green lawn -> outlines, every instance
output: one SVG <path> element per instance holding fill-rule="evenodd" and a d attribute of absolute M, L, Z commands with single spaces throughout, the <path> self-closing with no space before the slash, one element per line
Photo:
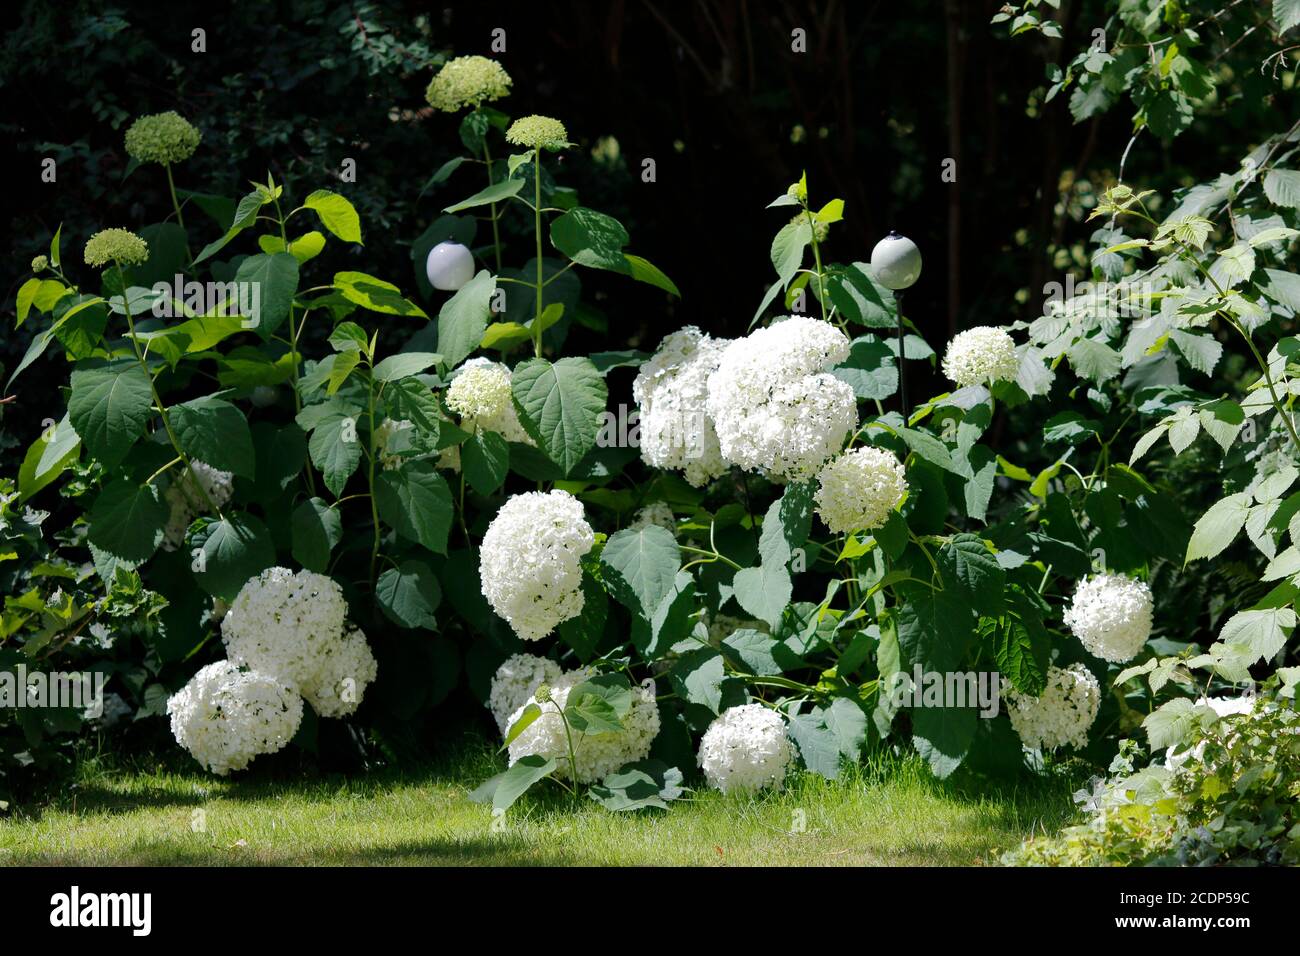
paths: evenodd
<path fill-rule="evenodd" d="M 692 793 L 668 810 L 613 815 L 593 803 L 576 807 L 559 791 L 523 799 L 494 831 L 489 810 L 466 799 L 469 792 L 503 764 L 484 743 L 468 737 L 455 754 L 419 772 L 301 780 L 221 779 L 169 765 L 110 769 L 93 760 L 84 761 L 76 782 L 42 807 L 14 808 L 0 819 L 0 864 L 98 864 L 643 865 L 647 864 L 726 865 L 962 865 L 994 862 L 997 853 L 1032 833 L 1056 830 L 1071 818 L 1070 787 L 1062 780 L 995 792 L 937 784 L 919 761 L 884 758 L 833 783 L 808 773 L 796 776 L 782 793 L 729 798 L 715 792 Z"/>

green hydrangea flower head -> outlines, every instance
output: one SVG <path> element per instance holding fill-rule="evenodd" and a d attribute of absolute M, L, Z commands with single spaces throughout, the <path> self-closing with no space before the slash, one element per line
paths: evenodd
<path fill-rule="evenodd" d="M 178 163 L 190 158 L 198 147 L 201 137 L 200 131 L 174 111 L 138 117 L 125 133 L 126 152 L 141 163 L 156 162 L 164 164 Z"/>
<path fill-rule="evenodd" d="M 559 120 L 535 114 L 515 120 L 507 130 L 506 139 L 511 144 L 533 148 L 560 149 L 568 145 L 567 131 Z"/>
<path fill-rule="evenodd" d="M 426 92 L 426 99 L 433 108 L 446 112 L 456 112 L 465 108 L 477 108 L 485 102 L 494 101 L 508 95 L 513 80 L 499 62 L 483 56 L 461 56 L 448 61 L 429 83 Z"/>
<path fill-rule="evenodd" d="M 134 233 L 120 228 L 110 228 L 96 233 L 87 241 L 84 252 L 85 262 L 90 266 L 99 267 L 114 263 L 122 265 L 139 265 L 147 260 L 149 253 L 146 241 Z"/>
<path fill-rule="evenodd" d="M 31 271 L 34 273 L 39 273 L 44 271 L 48 268 L 49 262 L 48 258 L 44 255 L 38 255 L 31 260 Z"/>
<path fill-rule="evenodd" d="M 814 217 L 812 221 L 812 227 L 813 235 L 817 243 L 820 244 L 826 240 L 829 232 L 829 224 L 819 220 Z M 808 224 L 808 216 L 803 213 L 797 213 L 790 221 L 790 225 Z"/>

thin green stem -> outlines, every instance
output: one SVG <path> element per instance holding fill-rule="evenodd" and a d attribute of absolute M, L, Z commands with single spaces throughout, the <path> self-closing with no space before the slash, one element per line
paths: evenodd
<path fill-rule="evenodd" d="M 811 242 L 816 268 L 816 274 L 818 285 L 818 296 L 823 322 L 827 319 L 825 300 L 825 294 L 824 281 L 819 246 L 816 237 L 816 223 L 810 210 L 805 204 L 804 208 L 811 231 Z"/>
<path fill-rule="evenodd" d="M 540 318 L 543 310 L 543 268 L 541 222 L 540 147 L 534 147 L 534 210 L 535 232 L 536 274 L 536 311 L 534 322 L 537 327 L 534 336 L 535 357 L 542 357 L 542 334 Z"/>
<path fill-rule="evenodd" d="M 170 163 L 163 163 L 167 178 L 169 190 L 175 213 L 176 213 L 179 226 L 184 230 L 184 223 L 180 205 L 177 198 L 171 167 Z M 187 262 L 192 258 L 189 247 L 188 240 L 186 236 L 185 243 Z"/>
<path fill-rule="evenodd" d="M 497 204 L 493 201 L 490 205 L 490 215 L 492 227 L 494 256 L 497 274 L 502 271 L 502 256 L 498 220 Z M 486 134 L 483 138 L 483 155 L 487 170 L 487 176 L 490 188 L 495 185 L 492 169 L 492 160 Z"/>
<path fill-rule="evenodd" d="M 377 564 L 381 541 L 381 529 L 375 493 L 375 464 L 378 456 L 374 447 L 375 437 L 375 391 L 373 373 L 368 378 L 368 411 L 369 425 L 368 484 L 370 491 L 370 503 L 373 528 L 373 538 L 370 562 L 370 582 L 372 592 L 375 587 Z"/>

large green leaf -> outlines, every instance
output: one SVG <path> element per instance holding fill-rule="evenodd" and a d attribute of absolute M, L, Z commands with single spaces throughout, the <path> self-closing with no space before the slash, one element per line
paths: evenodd
<path fill-rule="evenodd" d="M 374 312 L 401 316 L 427 318 L 426 313 L 418 306 L 404 297 L 396 285 L 361 272 L 336 272 L 332 284 L 346 300 Z"/>
<path fill-rule="evenodd" d="M 251 479 L 255 477 L 255 454 L 250 430 L 242 412 L 231 403 L 212 397 L 204 397 L 173 406 L 168 412 L 173 431 L 182 450 L 189 456 L 218 469 Z"/>
<path fill-rule="evenodd" d="M 445 553 L 453 515 L 452 496 L 446 482 L 429 461 L 410 461 L 396 469 L 384 471 L 376 481 L 375 494 L 380 516 L 401 535 L 439 554 Z"/>
<path fill-rule="evenodd" d="M 672 533 L 661 527 L 652 525 L 638 529 L 624 529 L 610 537 L 602 550 L 600 561 L 607 570 L 605 578 L 616 598 L 631 610 L 648 620 L 653 616 L 665 596 L 672 590 L 681 562 L 680 549 Z"/>
<path fill-rule="evenodd" d="M 987 615 L 995 616 L 1001 612 L 1003 605 L 1003 591 L 1006 581 L 1005 572 L 982 539 L 975 534 L 957 534 L 949 542 L 939 553 L 939 562 L 947 580 L 952 581 L 973 608 Z"/>
<path fill-rule="evenodd" d="M 355 470 L 362 456 L 362 446 L 356 431 L 357 416 L 341 407 L 332 407 L 323 417 L 314 423 L 308 445 L 311 460 L 321 472 L 326 486 L 336 497 L 341 495 L 348 479 Z"/>
<path fill-rule="evenodd" d="M 975 710 L 971 708 L 924 707 L 912 711 L 913 741 L 920 755 L 928 761 L 936 777 L 943 779 L 951 775 L 963 761 L 974 739 L 978 718 Z"/>
<path fill-rule="evenodd" d="M 898 609 L 898 639 L 904 670 L 919 664 L 926 670 L 946 672 L 957 668 L 973 635 L 973 612 L 965 602 L 946 590 L 918 596 Z"/>
<path fill-rule="evenodd" d="M 270 255 L 262 253 L 248 257 L 241 263 L 235 277 L 236 283 L 256 283 L 258 291 L 258 304 L 248 323 L 263 339 L 269 339 L 286 319 L 299 283 L 299 262 L 292 254 L 283 252 Z"/>
<path fill-rule="evenodd" d="M 433 572 L 426 563 L 414 560 L 407 560 L 397 567 L 389 568 L 377 580 L 375 594 L 376 600 L 384 615 L 394 623 L 403 628 L 436 630 L 435 612 L 441 600 L 441 590 Z"/>
<path fill-rule="evenodd" d="M 482 803 L 491 802 L 494 812 L 503 813 L 531 787 L 555 771 L 558 765 L 554 758 L 546 758 L 539 755 L 526 755 L 504 772 L 490 779 L 470 794 L 471 801 Z"/>
<path fill-rule="evenodd" d="M 576 207 L 553 221 L 550 230 L 552 245 L 575 262 L 590 267 L 624 272 L 629 269 L 622 250 L 630 239 L 623 226 L 615 218 L 584 207 Z"/>
<path fill-rule="evenodd" d="M 224 518 L 203 521 L 190 540 L 190 545 L 200 550 L 192 565 L 196 579 L 207 592 L 226 601 L 233 600 L 245 582 L 275 563 L 275 549 L 270 532 L 260 520 L 245 512 L 227 512 Z"/>
<path fill-rule="evenodd" d="M 568 357 L 555 363 L 539 358 L 522 363 L 513 372 L 512 383 L 513 396 L 523 427 L 539 444 L 548 457 L 568 475 L 595 444 L 607 396 L 604 378 L 587 358 Z"/>
<path fill-rule="evenodd" d="M 1251 504 L 1251 495 L 1247 491 L 1227 496 L 1215 504 L 1197 521 L 1187 547 L 1185 563 L 1201 558 L 1216 556 L 1230 545 L 1245 523 Z"/>
<path fill-rule="evenodd" d="M 316 211 L 323 225 L 333 234 L 344 241 L 361 244 L 362 237 L 359 217 L 351 202 L 341 195 L 327 190 L 316 190 L 307 196 L 302 205 Z"/>
<path fill-rule="evenodd" d="M 789 604 L 793 591 L 793 584 L 788 569 L 782 565 L 763 563 L 760 567 L 743 569 L 736 572 L 733 583 L 735 597 L 743 609 L 773 627 L 778 625 L 785 607 Z"/>
<path fill-rule="evenodd" d="M 69 465 L 78 458 L 81 446 L 80 438 L 66 415 L 61 421 L 46 430 L 32 443 L 19 469 L 18 478 L 21 500 L 25 501 L 58 478 Z"/>
<path fill-rule="evenodd" d="M 491 302 L 496 290 L 496 279 L 486 270 L 482 270 L 446 301 L 439 311 L 437 321 L 438 347 L 445 363 L 450 367 L 456 367 L 478 348 L 491 318 Z"/>
<path fill-rule="evenodd" d="M 300 503 L 294 510 L 291 518 L 292 556 L 304 569 L 323 574 L 327 571 L 332 550 L 342 539 L 342 523 L 339 509 L 330 507 L 322 498 L 314 497 Z"/>
<path fill-rule="evenodd" d="M 461 463 L 464 476 L 474 490 L 483 495 L 491 495 L 503 484 L 509 468 L 509 446 L 504 437 L 496 432 L 477 430 L 461 445 Z"/>
<path fill-rule="evenodd" d="M 69 419 L 92 456 L 110 467 L 120 462 L 144 431 L 152 410 L 152 392 L 149 377 L 134 359 L 122 358 L 110 360 L 94 360 L 81 363 L 71 374 L 71 393 L 68 403 Z"/>
<path fill-rule="evenodd" d="M 168 508 L 160 499 L 157 488 L 152 485 L 142 485 L 126 479 L 116 479 L 107 484 L 97 498 L 88 515 L 89 527 L 88 538 L 95 546 L 121 560 L 133 564 L 140 564 L 152 556 L 163 537 L 163 529 L 168 519 Z"/>
<path fill-rule="evenodd" d="M 1297 620 L 1296 612 L 1290 606 L 1279 608 L 1251 609 L 1239 612 L 1226 622 L 1220 634 L 1220 641 L 1225 644 L 1241 648 L 1248 656 L 1250 662 L 1270 659 L 1285 646 L 1289 634 L 1295 627 Z"/>

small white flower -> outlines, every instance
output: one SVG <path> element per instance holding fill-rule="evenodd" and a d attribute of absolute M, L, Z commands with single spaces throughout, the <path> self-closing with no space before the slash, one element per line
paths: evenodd
<path fill-rule="evenodd" d="M 698 762 L 709 784 L 725 793 L 735 791 L 754 791 L 770 786 L 781 789 L 789 765 L 793 758 L 793 749 L 788 736 L 784 717 L 761 704 L 748 704 L 727 709 L 709 725 L 701 741 L 698 754 Z"/>
<path fill-rule="evenodd" d="M 1130 660 L 1141 651 L 1152 630 L 1153 596 L 1148 584 L 1121 574 L 1104 573 L 1084 579 L 1077 588 L 1070 607 L 1064 613 L 1064 621 L 1087 650 L 1097 657 L 1116 664 Z"/>
<path fill-rule="evenodd" d="M 828 528 L 834 533 L 848 533 L 858 530 L 873 530 L 883 526 L 908 489 L 903 467 L 894 454 L 883 449 L 864 447 L 849 451 L 825 465 L 818 476 L 818 487 L 814 495 L 818 513 Z"/>
<path fill-rule="evenodd" d="M 1046 686 L 1041 696 L 1034 698 L 1012 691 L 1007 696 L 1009 720 L 1027 748 L 1049 750 L 1064 746 L 1084 748 L 1088 741 L 1088 732 L 1096 718 L 1100 704 L 1100 687 L 1096 678 L 1083 664 L 1075 663 L 1066 668 L 1050 667 L 1046 676 Z"/>
<path fill-rule="evenodd" d="M 511 383 L 511 371 L 505 365 L 482 358 L 474 358 L 463 364 L 453 375 L 446 394 L 447 406 L 462 418 L 462 427 L 470 431 L 479 429 L 500 433 L 507 441 L 535 445 L 534 441 L 522 427 L 512 400 Z"/>
<path fill-rule="evenodd" d="M 302 701 L 296 689 L 290 682 L 239 666 L 229 661 L 221 661 L 203 667 L 187 685 L 169 699 L 167 709 L 174 738 L 205 768 L 218 775 L 245 768 L 255 756 L 277 752 L 289 743 L 297 731 L 303 712 Z"/>
<path fill-rule="evenodd" d="M 1014 341 L 1006 331 L 1000 328 L 980 326 L 958 333 L 949 344 L 942 363 L 944 375 L 962 387 L 1016 379 L 1019 367 Z"/>
<path fill-rule="evenodd" d="M 580 614 L 584 605 L 581 559 L 594 545 L 594 532 L 585 518 L 582 504 L 568 492 L 556 490 L 548 493 L 530 492 L 513 496 L 499 509 L 483 538 L 480 560 L 481 589 L 491 606 L 524 640 L 538 640 L 548 635 L 559 624 Z"/>

